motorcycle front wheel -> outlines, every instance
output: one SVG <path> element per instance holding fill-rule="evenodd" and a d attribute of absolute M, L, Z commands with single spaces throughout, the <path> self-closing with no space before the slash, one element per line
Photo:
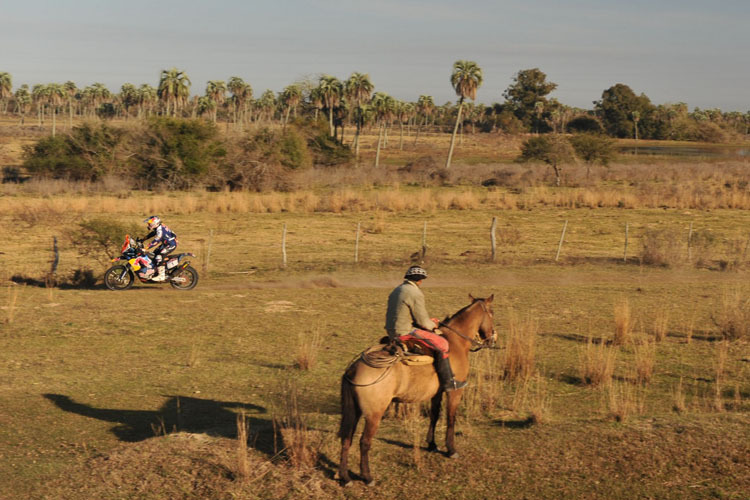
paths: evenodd
<path fill-rule="evenodd" d="M 170 285 L 174 288 L 180 290 L 191 290 L 197 285 L 199 277 L 197 271 L 189 265 L 175 277 L 170 279 Z"/>
<path fill-rule="evenodd" d="M 107 288 L 114 291 L 127 290 L 134 284 L 135 278 L 132 272 L 123 265 L 115 265 L 107 270 L 104 275 L 104 283 Z"/>

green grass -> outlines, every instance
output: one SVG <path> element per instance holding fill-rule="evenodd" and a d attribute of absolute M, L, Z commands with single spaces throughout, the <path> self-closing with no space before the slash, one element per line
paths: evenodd
<path fill-rule="evenodd" d="M 61 238 L 61 275 L 88 266 L 103 272 L 104 266 L 81 259 L 63 235 L 77 217 L 27 227 L 12 215 L 3 216 L 0 322 L 6 319 L 12 295 L 17 292 L 13 322 L 0 324 L 0 498 L 345 498 L 382 498 L 407 494 L 419 498 L 742 498 L 750 488 L 750 382 L 746 340 L 730 344 L 720 388 L 722 412 L 714 408 L 718 332 L 712 319 L 726 290 L 740 289 L 747 296 L 747 271 L 722 272 L 683 264 L 664 269 L 621 263 L 624 223 L 630 222 L 630 255 L 637 255 L 639 229 L 647 227 L 710 228 L 721 240 L 742 237 L 750 219 L 747 211 L 536 209 L 525 211 L 450 210 L 418 214 L 373 213 L 319 214 L 159 214 L 180 236 L 180 250 L 201 253 L 201 241 L 214 229 L 210 273 L 190 292 L 138 285 L 129 291 L 54 289 L 8 284 L 12 275 L 40 278 L 48 270 L 52 234 Z M 535 388 L 495 379 L 472 379 L 472 385 L 499 384 L 499 402 L 481 410 L 460 409 L 457 461 L 424 452 L 415 464 L 411 434 L 397 417 L 384 420 L 370 455 L 378 485 L 367 490 L 359 481 L 345 491 L 336 484 L 339 378 L 348 361 L 382 335 L 386 298 L 421 245 L 423 222 L 428 224 L 426 297 L 431 315 L 449 315 L 468 303 L 468 295 L 495 295 L 496 326 L 503 339 L 512 313 L 537 320 L 536 364 L 549 399 L 548 419 L 541 425 L 528 425 L 529 405 L 519 402 Z M 637 326 L 649 331 L 654 314 L 666 306 L 671 312 L 667 337 L 657 345 L 654 377 L 643 389 L 630 384 L 633 346 L 619 348 L 614 377 L 642 400 L 642 409 L 618 423 L 609 416 L 606 390 L 588 387 L 578 381 L 580 355 L 588 337 L 610 339 L 614 333 L 614 305 L 627 297 Z M 272 419 L 282 411 L 290 383 L 298 388 L 300 409 L 310 428 L 322 433 L 321 457 L 314 470 L 293 470 L 274 446 Z M 245 484 L 232 476 L 236 414 L 243 408 L 250 424 L 251 468 L 267 472 Z M 307 372 L 293 367 L 300 333 L 321 333 L 322 341 L 315 366 Z M 490 217 L 498 216 L 500 229 L 516 229 L 518 237 L 499 246 L 497 263 L 488 262 Z M 682 377 L 687 409 L 677 414 L 672 393 Z M 287 223 L 288 267 L 281 270 L 281 226 Z M 360 265 L 353 265 L 354 231 L 361 220 Z M 553 261 L 564 220 L 570 221 L 559 263 Z M 473 354 L 474 367 L 482 367 L 501 352 Z M 151 427 L 162 423 L 170 435 L 157 437 Z M 121 214 L 123 223 L 142 219 L 144 214 Z M 689 319 L 695 324 L 691 343 L 685 338 Z M 356 474 L 359 453 L 355 448 L 350 464 Z"/>

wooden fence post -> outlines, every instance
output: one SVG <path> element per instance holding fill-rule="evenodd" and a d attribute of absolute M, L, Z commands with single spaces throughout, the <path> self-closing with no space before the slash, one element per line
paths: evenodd
<path fill-rule="evenodd" d="M 565 220 L 564 226 L 561 235 L 556 255 L 555 260 L 555 262 L 557 262 L 559 258 L 565 235 L 567 226 L 568 224 L 568 220 Z"/>
<path fill-rule="evenodd" d="M 287 262 L 286 241 L 287 227 L 286 223 L 283 224 L 282 237 L 282 264 L 283 268 L 287 268 Z"/>
<path fill-rule="evenodd" d="M 491 241 L 491 260 L 494 262 L 496 259 L 496 235 L 497 217 L 493 217 L 490 230 L 491 234 L 490 233 Z"/>
<path fill-rule="evenodd" d="M 627 259 L 628 239 L 629 227 L 628 222 L 626 222 L 625 227 L 625 235 L 624 252 L 623 261 L 627 263 Z"/>
<path fill-rule="evenodd" d="M 56 282 L 56 272 L 59 262 L 59 252 L 58 247 L 57 240 L 56 236 L 53 236 L 53 244 L 52 248 L 53 256 L 51 263 L 51 269 L 46 282 L 47 287 L 55 286 Z"/>
<path fill-rule="evenodd" d="M 421 263 L 423 264 L 424 262 L 427 250 L 427 223 L 426 221 L 424 222 L 423 231 L 422 245 L 421 256 Z"/>
<path fill-rule="evenodd" d="M 358 263 L 358 253 L 359 245 L 360 231 L 361 221 L 358 221 L 357 225 L 355 243 L 354 264 Z"/>

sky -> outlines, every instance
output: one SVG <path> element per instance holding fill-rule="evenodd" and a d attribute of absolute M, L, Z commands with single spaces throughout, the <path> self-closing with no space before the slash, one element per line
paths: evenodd
<path fill-rule="evenodd" d="M 251 85 L 257 97 L 266 89 L 278 92 L 291 83 L 330 74 L 344 80 L 354 71 L 368 73 L 376 89 L 402 100 L 415 101 L 421 94 L 432 96 L 437 105 L 457 99 L 449 80 L 454 61 L 473 60 L 483 69 L 484 81 L 476 100 L 486 104 L 505 101 L 502 95 L 520 69 L 540 68 L 558 87 L 551 95 L 566 105 L 589 109 L 611 85 L 622 83 L 649 97 L 654 104 L 686 102 L 691 110 L 695 107 L 747 112 L 750 108 L 750 0 L 514 0 L 268 0 L 178 0 L 42 0 L 24 1 L 0 0 L 0 72 L 10 72 L 14 85 L 74 81 L 80 88 L 98 81 L 117 93 L 123 83 L 157 85 L 161 70 L 176 67 L 190 76 L 192 94 L 204 94 L 207 80 L 225 80 L 237 75 Z"/>

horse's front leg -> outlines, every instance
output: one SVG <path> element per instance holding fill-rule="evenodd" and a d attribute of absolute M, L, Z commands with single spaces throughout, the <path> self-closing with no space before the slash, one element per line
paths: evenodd
<path fill-rule="evenodd" d="M 426 439 L 428 444 L 428 451 L 437 451 L 437 446 L 435 442 L 435 430 L 437 421 L 438 421 L 441 409 L 443 391 L 439 390 L 436 395 L 432 398 L 431 402 L 430 423 Z"/>
<path fill-rule="evenodd" d="M 463 389 L 459 389 L 457 390 L 448 392 L 446 407 L 446 438 L 447 456 L 450 458 L 458 458 L 458 454 L 455 447 L 455 420 L 458 406 L 462 398 Z"/>
<path fill-rule="evenodd" d="M 369 465 L 369 452 L 373 438 L 377 430 L 385 409 L 383 411 L 365 416 L 365 426 L 360 441 L 360 467 L 362 478 L 367 485 L 371 485 L 373 481 Z"/>

